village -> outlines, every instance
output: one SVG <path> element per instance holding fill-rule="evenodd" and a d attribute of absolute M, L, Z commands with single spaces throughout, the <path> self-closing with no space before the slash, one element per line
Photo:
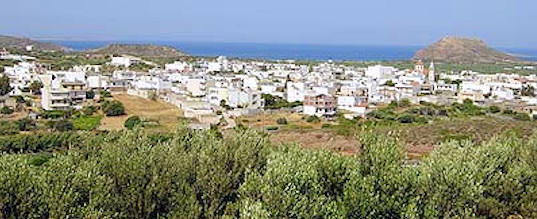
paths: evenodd
<path fill-rule="evenodd" d="M 357 117 L 366 117 L 368 112 L 393 101 L 407 100 L 415 104 L 426 102 L 441 105 L 448 105 L 468 99 L 481 106 L 500 105 L 532 115 L 537 115 L 537 100 L 534 89 L 537 85 L 537 75 L 524 76 L 504 73 L 486 74 L 471 71 L 451 72 L 438 72 L 433 61 L 426 63 L 416 59 L 413 69 L 398 69 L 392 66 L 374 65 L 363 67 L 349 66 L 330 61 L 318 63 L 314 65 L 299 64 L 292 60 L 276 61 L 266 61 L 231 59 L 222 56 L 215 58 L 198 58 L 192 61 L 177 61 L 160 66 L 137 57 L 122 55 L 110 57 L 109 65 L 122 69 L 111 72 L 104 72 L 101 65 L 82 65 L 59 71 L 47 69 L 32 57 L 8 53 L 4 48 L 0 55 L 0 59 L 18 61 L 14 66 L 6 66 L 2 74 L 7 76 L 12 89 L 7 95 L 0 97 L 0 108 L 8 108 L 15 111 L 21 110 L 17 100 L 21 97 L 30 100 L 29 106 L 46 111 L 80 110 L 91 101 L 99 99 L 103 92 L 114 94 L 125 94 L 153 100 L 159 100 L 175 105 L 183 111 L 185 117 L 192 120 L 190 127 L 196 129 L 207 129 L 212 125 L 224 122 L 227 129 L 235 125 L 234 119 L 241 116 L 251 116 L 279 110 L 284 110 L 302 115 L 331 120 L 338 114 L 350 119 Z M 129 70 L 129 66 L 141 64 L 155 65 L 150 70 L 143 72 Z M 25 98 L 33 93 L 40 93 L 39 99 Z M 516 68 L 533 69 L 533 66 L 517 66 Z M 40 112 L 36 111 L 29 114 L 37 118 Z M 37 83 L 40 92 L 34 91 Z"/>

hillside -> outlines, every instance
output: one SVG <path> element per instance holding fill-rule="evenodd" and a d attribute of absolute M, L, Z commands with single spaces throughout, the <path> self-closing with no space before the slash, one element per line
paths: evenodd
<path fill-rule="evenodd" d="M 34 50 L 41 51 L 65 51 L 69 50 L 68 48 L 61 46 L 55 44 L 37 41 L 27 38 L 26 38 L 7 36 L 0 35 L 0 48 L 14 48 L 25 49 L 26 46 L 31 45 L 32 45 Z"/>
<path fill-rule="evenodd" d="M 419 51 L 414 55 L 414 59 L 431 60 L 453 63 L 489 63 L 506 62 L 517 61 L 516 57 L 500 52 L 490 47 L 482 40 L 458 37 L 446 37 Z"/>
<path fill-rule="evenodd" d="M 188 55 L 172 47 L 168 46 L 163 46 L 147 44 L 110 44 L 105 47 L 92 50 L 88 51 L 89 53 L 110 55 L 114 54 L 123 55 L 129 55 L 143 57 L 173 57 L 186 56 Z"/>

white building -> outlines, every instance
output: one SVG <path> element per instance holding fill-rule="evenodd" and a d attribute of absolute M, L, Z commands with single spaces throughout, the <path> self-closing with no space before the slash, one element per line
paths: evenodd
<path fill-rule="evenodd" d="M 127 56 L 121 56 L 119 57 L 112 57 L 111 64 L 117 66 L 121 66 L 128 67 L 135 64 L 141 63 L 141 59 L 135 57 Z"/>

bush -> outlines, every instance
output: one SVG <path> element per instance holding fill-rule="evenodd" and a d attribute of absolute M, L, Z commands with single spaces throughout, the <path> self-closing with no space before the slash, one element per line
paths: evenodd
<path fill-rule="evenodd" d="M 53 127 L 54 130 L 62 132 L 66 131 L 70 131 L 73 130 L 73 123 L 71 121 L 63 119 L 64 120 L 59 120 L 54 122 L 52 127 Z"/>
<path fill-rule="evenodd" d="M 112 97 L 111 93 L 109 91 L 103 90 L 101 91 L 100 92 L 100 96 L 103 98 L 107 98 Z"/>
<path fill-rule="evenodd" d="M 306 118 L 306 122 L 311 123 L 319 123 L 321 121 L 319 117 L 315 116 L 309 116 Z"/>
<path fill-rule="evenodd" d="M 92 115 L 97 111 L 97 107 L 93 106 L 84 106 L 82 109 L 82 113 L 87 116 L 91 116 Z"/>
<path fill-rule="evenodd" d="M 106 116 L 116 116 L 123 115 L 125 114 L 125 110 L 123 104 L 120 102 L 116 100 L 111 100 L 113 101 L 104 101 L 101 107 Z"/>
<path fill-rule="evenodd" d="M 12 122 L 8 121 L 0 121 L 0 135 L 11 135 L 19 133 L 19 129 L 18 129 L 17 125 Z"/>
<path fill-rule="evenodd" d="M 14 111 L 14 110 L 6 106 L 5 106 L 0 109 L 0 113 L 6 115 L 12 114 Z"/>
<path fill-rule="evenodd" d="M 526 113 L 517 112 L 517 114 L 516 112 L 513 116 L 514 119 L 522 121 L 527 121 L 531 120 L 531 117 Z"/>
<path fill-rule="evenodd" d="M 24 118 L 17 121 L 16 122 L 17 125 L 19 130 L 22 131 L 27 131 L 34 130 L 36 128 L 36 124 L 35 121 L 29 118 Z"/>
<path fill-rule="evenodd" d="M 501 108 L 495 105 L 492 105 L 494 106 L 490 106 L 488 109 L 488 112 L 491 113 L 497 113 L 501 112 Z"/>
<path fill-rule="evenodd" d="M 124 126 L 124 127 L 128 129 L 132 129 L 137 126 L 143 123 L 139 116 L 131 116 L 125 121 Z"/>
<path fill-rule="evenodd" d="M 322 129 L 326 129 L 331 128 L 331 124 L 325 123 L 326 124 L 322 124 L 321 127 Z"/>
<path fill-rule="evenodd" d="M 268 126 L 267 125 L 266 130 L 270 131 L 274 131 L 280 129 L 276 126 Z"/>
<path fill-rule="evenodd" d="M 92 100 L 92 98 L 93 100 L 95 96 L 95 92 L 92 90 L 90 90 L 86 92 L 86 99 Z"/>
<path fill-rule="evenodd" d="M 278 122 L 276 123 L 280 125 L 284 125 L 288 124 L 287 119 L 282 117 L 283 118 L 278 118 L 276 122 Z"/>

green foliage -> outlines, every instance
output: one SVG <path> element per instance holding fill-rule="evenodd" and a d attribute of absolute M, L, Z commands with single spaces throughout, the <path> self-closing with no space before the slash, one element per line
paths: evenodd
<path fill-rule="evenodd" d="M 137 126 L 142 124 L 142 121 L 139 116 L 130 116 L 124 123 L 124 127 L 130 130 Z"/>
<path fill-rule="evenodd" d="M 501 108 L 495 105 L 492 105 L 494 106 L 490 106 L 488 109 L 488 112 L 491 113 L 497 113 L 501 112 Z"/>
<path fill-rule="evenodd" d="M 8 121 L 0 121 L 0 135 L 11 135 L 19 133 L 19 130 L 16 124 L 12 122 Z"/>
<path fill-rule="evenodd" d="M 43 111 L 42 113 L 42 117 L 45 119 L 54 119 L 67 118 L 69 117 L 67 113 L 65 111 L 55 110 L 51 110 L 49 111 Z"/>
<path fill-rule="evenodd" d="M 3 75 L 1 76 L 0 77 L 0 96 L 3 96 L 11 92 L 13 89 L 10 84 L 9 77 L 7 75 Z"/>
<path fill-rule="evenodd" d="M 74 127 L 72 122 L 68 120 L 64 119 L 56 121 L 55 122 L 54 120 L 51 126 L 54 130 L 62 132 L 67 131 L 73 130 Z"/>
<path fill-rule="evenodd" d="M 89 131 L 97 129 L 100 125 L 100 122 L 102 118 L 103 117 L 98 115 L 96 116 L 90 116 L 82 115 L 77 118 L 73 119 L 73 126 L 75 130 L 82 130 Z"/>
<path fill-rule="evenodd" d="M 90 90 L 86 92 L 86 99 L 90 100 L 94 99 L 95 95 L 95 92 L 92 90 Z"/>
<path fill-rule="evenodd" d="M 14 111 L 14 110 L 7 106 L 5 106 L 0 109 L 0 113 L 6 115 L 12 114 Z"/>
<path fill-rule="evenodd" d="M 287 125 L 288 123 L 287 119 L 282 117 L 280 118 L 278 118 L 276 122 L 278 123 L 276 124 L 283 125 Z"/>
<path fill-rule="evenodd" d="M 306 118 L 306 122 L 311 123 L 319 123 L 321 121 L 319 117 L 315 116 L 309 116 Z"/>
<path fill-rule="evenodd" d="M 30 131 L 35 129 L 36 127 L 36 122 L 33 120 L 29 118 L 22 118 L 24 119 L 17 120 L 16 123 L 17 126 L 20 131 Z"/>
<path fill-rule="evenodd" d="M 270 95 L 271 94 L 262 94 L 262 98 L 264 99 L 265 103 L 265 109 L 272 109 L 291 108 L 303 105 L 302 104 L 302 103 L 297 101 L 295 102 L 288 102 L 284 99 L 282 97 Z"/>
<path fill-rule="evenodd" d="M 279 127 L 275 126 L 267 126 L 266 129 L 268 131 L 274 131 L 279 129 Z"/>
<path fill-rule="evenodd" d="M 107 117 L 108 116 L 115 116 L 124 115 L 125 113 L 125 109 L 123 105 L 120 101 L 114 100 L 110 101 L 104 101 L 101 106 L 101 108 Z"/>
<path fill-rule="evenodd" d="M 87 116 L 91 116 L 92 115 L 97 111 L 97 107 L 95 106 L 84 106 L 81 111 L 82 111 L 83 114 Z"/>
<path fill-rule="evenodd" d="M 109 91 L 105 90 L 101 90 L 100 92 L 100 96 L 104 98 L 108 98 L 113 96 L 112 95 Z"/>
<path fill-rule="evenodd" d="M 28 135 L 0 136 L 0 150 L 5 153 L 0 157 L 0 218 L 283 218 L 507 218 L 515 216 L 534 219 L 537 214 L 537 134 L 525 140 L 512 134 L 496 137 L 480 145 L 467 141 L 451 141 L 441 145 L 418 165 L 406 164 L 405 152 L 397 136 L 368 133 L 358 138 L 359 156 L 344 156 L 322 150 L 305 150 L 296 145 L 281 145 L 272 148 L 266 137 L 252 130 L 237 129 L 222 136 L 213 131 L 195 131 L 179 130 L 173 133 L 151 135 L 140 130 L 104 133 L 71 132 Z M 52 154 L 42 151 L 61 151 Z"/>
<path fill-rule="evenodd" d="M 526 113 L 518 112 L 514 114 L 513 117 L 514 119 L 523 121 L 527 121 L 531 120 L 531 117 Z"/>
<path fill-rule="evenodd" d="M 29 86 L 29 88 L 32 93 L 32 94 L 37 95 L 41 94 L 41 91 L 40 90 L 43 86 L 42 82 L 37 80 L 33 81 L 32 82 Z"/>

